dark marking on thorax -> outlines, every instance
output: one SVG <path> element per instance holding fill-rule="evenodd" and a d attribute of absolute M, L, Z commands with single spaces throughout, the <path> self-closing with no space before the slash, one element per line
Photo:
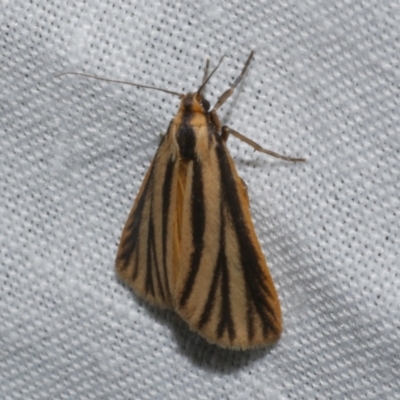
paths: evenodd
<path fill-rule="evenodd" d="M 190 121 L 191 113 L 185 113 L 184 117 L 179 127 L 177 134 L 177 140 L 179 147 L 180 152 L 182 157 L 188 160 L 194 160 L 195 158 L 196 136 L 194 131 L 191 125 L 190 126 Z"/>
<path fill-rule="evenodd" d="M 177 132 L 177 140 L 180 151 L 182 157 L 188 160 L 194 160 L 195 158 L 196 136 L 192 126 L 191 125 L 191 120 L 193 116 L 192 105 L 192 98 L 188 96 L 184 99 L 183 106 L 183 116 Z"/>

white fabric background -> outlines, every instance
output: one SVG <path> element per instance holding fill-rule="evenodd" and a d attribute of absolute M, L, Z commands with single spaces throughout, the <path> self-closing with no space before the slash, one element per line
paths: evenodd
<path fill-rule="evenodd" d="M 399 256 L 400 240 L 400 1 L 348 0 L 268 1 L 176 2 L 120 0 L 88 1 L 3 0 L 1 13 L 0 114 L 1 150 L 0 389 L 2 399 L 88 398 L 93 399 L 400 399 L 400 288 Z M 219 113 L 224 122 L 268 148 L 288 155 L 308 157 L 307 164 L 291 164 L 257 153 L 233 137 L 228 142 L 239 171 L 248 186 L 255 225 L 281 299 L 285 333 L 274 348 L 243 353 L 223 350 L 205 343 L 174 314 L 152 308 L 139 300 L 115 278 L 114 260 L 121 230 L 159 141 L 180 101 L 164 93 L 70 76 L 55 78 L 55 74 L 73 70 L 181 91 L 195 90 L 201 81 L 205 60 L 209 55 L 214 66 L 223 53 L 228 56 L 208 87 L 208 99 L 213 102 L 238 74 L 252 47 L 257 53 L 244 83 Z"/>

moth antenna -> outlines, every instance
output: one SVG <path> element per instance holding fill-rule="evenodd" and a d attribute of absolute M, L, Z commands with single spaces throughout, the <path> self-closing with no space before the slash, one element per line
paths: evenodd
<path fill-rule="evenodd" d="M 217 111 L 224 103 L 233 93 L 235 89 L 242 80 L 244 77 L 252 59 L 254 54 L 254 50 L 252 50 L 240 74 L 236 79 L 229 89 L 224 92 L 217 101 L 217 102 L 214 107 L 213 111 Z"/>
<path fill-rule="evenodd" d="M 197 92 L 197 96 L 200 96 L 206 85 L 210 79 L 219 67 L 220 66 L 222 62 L 225 57 L 225 55 L 223 55 L 220 60 L 218 64 L 214 69 L 208 76 L 204 78 L 202 84 L 198 90 Z"/>
<path fill-rule="evenodd" d="M 205 67 L 203 76 L 202 83 L 204 83 L 207 78 L 209 69 L 210 60 L 211 59 L 207 58 Z"/>
<path fill-rule="evenodd" d="M 185 94 L 183 94 L 165 89 L 155 87 L 141 84 L 133 83 L 125 81 L 110 79 L 105 78 L 83 73 L 73 72 L 65 72 L 55 76 L 55 78 L 57 78 L 66 75 L 76 75 L 99 80 L 112 83 L 117 83 L 129 85 L 137 87 L 151 89 L 178 96 L 179 98 L 183 98 Z"/>

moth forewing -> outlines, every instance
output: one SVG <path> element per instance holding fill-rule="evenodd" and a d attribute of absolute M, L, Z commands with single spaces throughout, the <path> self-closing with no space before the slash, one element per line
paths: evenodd
<path fill-rule="evenodd" d="M 120 278 L 134 288 L 139 295 L 140 289 L 143 285 L 138 280 L 139 275 L 144 275 L 143 269 L 140 269 L 138 264 L 140 252 L 140 239 L 143 234 L 147 236 L 143 229 L 147 229 L 148 225 L 143 224 L 142 221 L 149 218 L 151 190 L 152 184 L 152 178 L 154 166 L 154 161 L 152 165 L 148 170 L 145 177 L 125 225 L 122 232 L 116 259 L 116 270 Z M 143 293 L 142 297 L 146 297 Z"/>
<path fill-rule="evenodd" d="M 173 308 L 173 304 L 170 289 L 173 273 L 173 256 L 175 239 L 173 234 L 174 216 L 176 212 L 176 203 L 179 160 L 177 152 L 168 133 L 163 139 L 142 185 L 122 233 L 116 260 L 116 269 L 120 278 L 133 288 L 138 295 L 151 303 L 162 307 Z"/>
<path fill-rule="evenodd" d="M 183 243 L 176 289 L 176 302 L 177 311 L 188 323 L 190 327 L 211 342 L 224 347 L 239 348 L 247 348 L 261 346 L 275 341 L 281 333 L 281 318 L 279 301 L 256 236 L 250 214 L 246 191 L 245 187 L 223 142 L 219 141 L 208 151 L 206 157 L 199 153 L 198 160 L 206 158 L 208 162 L 200 163 L 187 186 L 187 198 L 183 229 L 189 233 L 182 236 Z M 197 232 L 196 215 L 201 214 L 200 206 L 204 207 L 204 227 L 200 227 L 201 232 Z M 200 192 L 201 204 L 194 203 Z M 196 184 L 201 188 L 193 189 Z M 201 240 L 195 236 L 200 234 Z M 192 163 L 196 166 L 197 160 Z"/>
<path fill-rule="evenodd" d="M 243 209 L 248 233 L 256 255 L 258 267 L 254 267 L 254 282 L 248 286 L 247 294 L 253 300 L 247 302 L 247 308 L 244 315 L 251 314 L 254 318 L 254 337 L 252 340 L 255 346 L 265 345 L 274 342 L 279 339 L 282 332 L 282 321 L 281 310 L 278 295 L 271 275 L 264 256 L 257 236 L 254 227 L 250 212 L 247 191 L 242 185 L 242 198 L 241 200 L 243 205 L 248 204 Z M 247 273 L 251 266 L 244 260 L 243 270 Z M 250 278 L 246 277 L 245 281 Z"/>
<path fill-rule="evenodd" d="M 277 341 L 282 331 L 282 321 L 280 305 L 277 293 L 257 236 L 255 230 L 251 215 L 246 185 L 238 174 L 233 160 L 225 146 L 227 162 L 220 162 L 223 171 L 221 174 L 228 178 L 230 174 L 233 179 L 225 179 L 223 185 L 226 195 L 226 209 L 233 227 L 230 232 L 236 236 L 241 255 L 236 264 L 241 272 L 243 281 L 245 283 L 246 311 L 243 317 L 247 322 L 247 333 L 243 338 L 243 347 L 253 347 L 265 345 Z M 233 183 L 238 197 L 234 196 L 235 190 L 229 186 Z M 238 324 L 241 328 L 244 333 L 244 324 Z"/>

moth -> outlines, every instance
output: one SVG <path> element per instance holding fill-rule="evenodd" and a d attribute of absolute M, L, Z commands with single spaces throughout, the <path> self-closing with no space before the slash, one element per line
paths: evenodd
<path fill-rule="evenodd" d="M 116 258 L 116 269 L 118 276 L 132 288 L 137 295 L 154 305 L 173 310 L 180 315 L 190 328 L 210 342 L 220 346 L 235 349 L 245 349 L 267 345 L 276 341 L 282 333 L 282 320 L 279 299 L 254 229 L 246 186 L 239 176 L 226 144 L 230 134 L 244 141 L 256 150 L 289 161 L 306 161 L 301 158 L 286 157 L 265 149 L 233 129 L 221 125 L 216 112 L 232 94 L 245 75 L 253 55 L 252 50 L 239 76 L 230 88 L 221 95 L 212 109 L 203 94 L 206 85 L 220 64 L 209 75 L 207 62 L 202 84 L 196 92 L 183 94 L 162 90 L 180 97 L 180 106 L 161 141 L 123 229 Z"/>

